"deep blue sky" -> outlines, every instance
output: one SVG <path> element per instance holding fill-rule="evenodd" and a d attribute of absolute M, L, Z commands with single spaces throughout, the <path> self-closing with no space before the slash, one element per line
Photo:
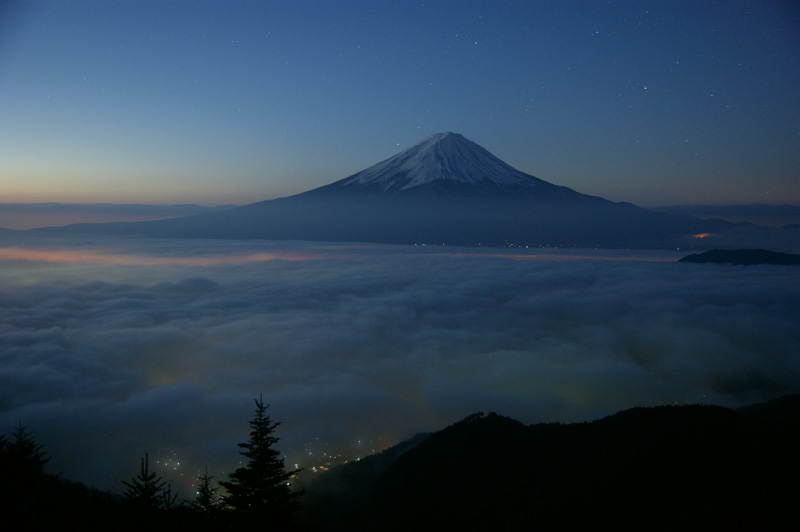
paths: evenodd
<path fill-rule="evenodd" d="M 340 179 L 378 162 L 436 132 L 456 130 L 522 171 L 579 191 L 646 206 L 686 203 L 799 203 L 800 196 L 800 11 L 793 2 L 763 1 L 619 2 L 385 1 L 363 2 L 67 1 L 4 2 L 0 18 L 0 202 L 42 202 L 246 203 L 296 193 Z"/>

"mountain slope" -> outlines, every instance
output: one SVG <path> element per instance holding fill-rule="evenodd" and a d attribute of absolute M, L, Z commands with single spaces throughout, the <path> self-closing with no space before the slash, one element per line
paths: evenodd
<path fill-rule="evenodd" d="M 360 529 L 407 530 L 426 523 L 426 528 L 456 530 L 724 530 L 760 527 L 775 530 L 796 530 L 800 520 L 794 510 L 796 491 L 794 487 L 800 467 L 796 449 L 800 442 L 800 396 L 790 396 L 738 411 L 715 406 L 693 405 L 630 409 L 590 423 L 527 425 L 496 414 L 474 415 L 431 435 L 402 453 L 377 479 L 367 474 L 357 492 L 365 495 L 357 500 L 346 499 L 329 490 L 321 495 L 309 484 L 306 499 L 312 516 L 320 510 L 339 506 L 339 514 L 319 513 L 331 530 L 343 529 L 345 524 L 357 522 Z M 347 464 L 330 475 L 348 474 L 357 468 Z"/>
<path fill-rule="evenodd" d="M 552 184 L 514 169 L 478 145 L 455 133 L 435 134 L 388 159 L 344 179 L 294 196 L 260 202 L 227 211 L 152 222 L 73 226 L 58 231 L 148 235 L 161 237 L 294 239 L 299 240 L 369 242 L 404 244 L 422 243 L 460 245 L 673 248 L 677 247 L 703 249 L 721 244 L 717 234 L 738 236 L 754 229 L 718 220 L 706 220 L 651 211 L 625 203 L 616 203 Z M 693 237 L 699 233 L 711 237 L 702 240 Z"/>

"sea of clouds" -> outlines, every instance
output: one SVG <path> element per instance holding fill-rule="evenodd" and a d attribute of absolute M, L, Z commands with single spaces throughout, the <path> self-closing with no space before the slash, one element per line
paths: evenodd
<path fill-rule="evenodd" d="M 184 494 L 204 466 L 219 480 L 239 463 L 237 442 L 246 441 L 255 398 L 262 394 L 272 417 L 280 422 L 278 448 L 287 454 L 287 465 L 310 468 L 336 456 L 350 459 L 377 451 L 422 431 L 438 430 L 476 411 L 494 411 L 527 423 L 592 420 L 629 407 L 679 403 L 706 403 L 735 407 L 800 391 L 800 269 L 789 267 L 674 263 L 684 253 L 577 250 L 513 250 L 249 241 L 54 239 L 18 233 L 0 237 L 0 432 L 8 434 L 21 420 L 51 456 L 49 471 L 105 489 L 120 490 L 120 482 L 135 476 L 145 451 L 159 474 L 176 482 Z"/>

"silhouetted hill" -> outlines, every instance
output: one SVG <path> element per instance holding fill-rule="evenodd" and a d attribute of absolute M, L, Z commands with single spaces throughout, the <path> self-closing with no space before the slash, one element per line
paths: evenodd
<path fill-rule="evenodd" d="M 739 412 L 747 416 L 760 422 L 772 425 L 777 428 L 782 427 L 800 427 L 800 394 L 780 397 L 763 403 L 751 405 L 738 409 Z"/>
<path fill-rule="evenodd" d="M 736 410 L 700 405 L 634 408 L 588 423 L 527 425 L 494 413 L 472 415 L 440 431 L 417 436 L 379 454 L 334 469 L 307 483 L 297 530 L 609 530 L 799 530 L 800 516 L 796 511 L 800 465 L 800 395 L 792 395 Z M 221 514 L 214 520 L 185 506 L 176 509 L 147 512 L 131 501 L 44 473 L 35 448 L 22 455 L 0 438 L 0 509 L 8 522 L 22 522 L 25 529 L 132 530 L 235 530 L 234 525 Z"/>
<path fill-rule="evenodd" d="M 714 249 L 698 254 L 692 254 L 679 259 L 678 262 L 708 263 L 726 263 L 740 265 L 756 265 L 761 264 L 784 265 L 800 265 L 800 255 L 777 252 L 760 249 L 740 249 L 736 250 Z"/>
<path fill-rule="evenodd" d="M 340 515 L 318 514 L 316 505 L 324 500 L 324 508 L 335 508 L 337 497 L 330 491 L 318 500 L 308 498 L 310 516 L 323 518 L 322 530 L 340 530 L 356 523 L 355 528 L 366 530 L 403 530 L 423 528 L 454 530 L 720 530 L 743 529 L 797 530 L 800 522 L 795 509 L 800 462 L 796 450 L 800 444 L 800 395 L 737 412 L 721 407 L 697 405 L 631 409 L 591 423 L 526 425 L 496 414 L 477 414 L 431 435 L 401 455 L 376 479 L 368 474 L 358 492 L 368 494 L 359 501 L 349 499 Z M 331 475 L 346 475 L 349 465 Z"/>

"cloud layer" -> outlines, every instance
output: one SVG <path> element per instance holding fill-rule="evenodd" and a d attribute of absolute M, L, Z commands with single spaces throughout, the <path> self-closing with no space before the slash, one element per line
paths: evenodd
<path fill-rule="evenodd" d="M 440 248 L 201 241 L 46 241 L 16 238 L 0 245 L 0 420 L 6 433 L 21 419 L 52 454 L 52 469 L 107 490 L 136 475 L 139 457 L 147 450 L 158 462 L 158 473 L 187 485 L 204 465 L 219 479 L 238 462 L 236 443 L 246 439 L 255 396 L 262 392 L 274 418 L 281 421 L 279 446 L 290 462 L 305 468 L 325 462 L 324 453 L 354 458 L 382 448 L 419 431 L 436 430 L 476 411 L 495 411 L 528 422 L 589 420 L 632 406 L 698 402 L 736 406 L 796 391 L 800 376 L 800 275 L 795 268 L 675 264 L 675 253 L 520 252 Z"/>

